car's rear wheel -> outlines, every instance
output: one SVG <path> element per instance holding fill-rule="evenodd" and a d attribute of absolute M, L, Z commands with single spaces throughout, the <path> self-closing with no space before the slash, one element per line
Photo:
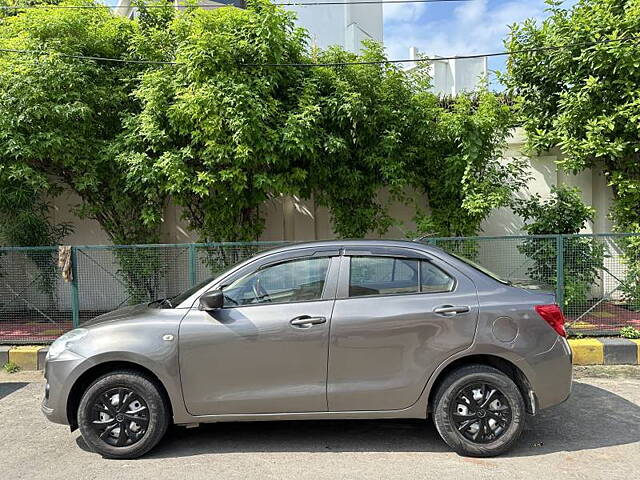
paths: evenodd
<path fill-rule="evenodd" d="M 123 370 L 104 375 L 92 383 L 84 393 L 80 402 L 77 415 L 78 425 L 83 438 L 90 448 L 108 458 L 129 459 L 138 457 L 145 454 L 159 442 L 165 433 L 169 422 L 168 409 L 162 394 L 155 382 L 138 372 Z"/>
<path fill-rule="evenodd" d="M 525 410 L 523 398 L 515 383 L 504 373 L 494 368 L 481 365 L 469 365 L 452 372 L 439 387 L 435 395 L 433 413 L 434 422 L 439 433 L 445 442 L 460 454 L 477 457 L 488 457 L 498 455 L 510 449 L 518 439 L 523 429 L 525 420 Z"/>

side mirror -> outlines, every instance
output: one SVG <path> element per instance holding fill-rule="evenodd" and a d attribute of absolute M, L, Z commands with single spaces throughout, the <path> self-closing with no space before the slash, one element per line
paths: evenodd
<path fill-rule="evenodd" d="M 219 309 L 223 307 L 224 303 L 224 296 L 222 290 L 213 290 L 207 292 L 199 298 L 199 309 L 206 311 L 211 311 Z"/>

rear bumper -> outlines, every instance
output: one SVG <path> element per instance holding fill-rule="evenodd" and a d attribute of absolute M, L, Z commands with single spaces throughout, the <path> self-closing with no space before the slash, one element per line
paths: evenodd
<path fill-rule="evenodd" d="M 566 339 L 559 336 L 549 350 L 530 357 L 526 359 L 535 374 L 529 380 L 534 391 L 537 402 L 537 409 L 544 409 L 562 403 L 570 396 L 572 384 L 572 355 L 570 347 Z"/>

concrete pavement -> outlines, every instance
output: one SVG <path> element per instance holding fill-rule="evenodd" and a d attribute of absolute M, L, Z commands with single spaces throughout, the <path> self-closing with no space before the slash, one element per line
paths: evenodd
<path fill-rule="evenodd" d="M 47 422 L 39 410 L 43 384 L 38 374 L 0 375 L 0 470 L 3 479 L 197 479 L 201 478 L 214 479 L 443 479 L 623 479 L 640 478 L 640 377 L 609 375 L 603 366 L 599 372 L 578 374 L 570 400 L 531 419 L 516 449 L 506 456 L 490 459 L 464 458 L 450 452 L 440 439 L 430 421 L 395 421 L 262 422 L 209 425 L 194 429 L 173 428 L 157 448 L 145 457 L 134 461 L 106 460 L 88 451 L 78 432 L 70 433 L 66 427 Z"/>

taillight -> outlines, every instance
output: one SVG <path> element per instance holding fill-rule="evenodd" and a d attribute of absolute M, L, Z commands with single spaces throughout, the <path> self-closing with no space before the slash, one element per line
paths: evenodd
<path fill-rule="evenodd" d="M 536 312 L 560 335 L 564 337 L 567 337 L 566 331 L 564 326 L 565 322 L 565 319 L 562 312 L 560 308 L 557 304 L 551 304 L 547 305 L 536 305 L 535 308 Z"/>

